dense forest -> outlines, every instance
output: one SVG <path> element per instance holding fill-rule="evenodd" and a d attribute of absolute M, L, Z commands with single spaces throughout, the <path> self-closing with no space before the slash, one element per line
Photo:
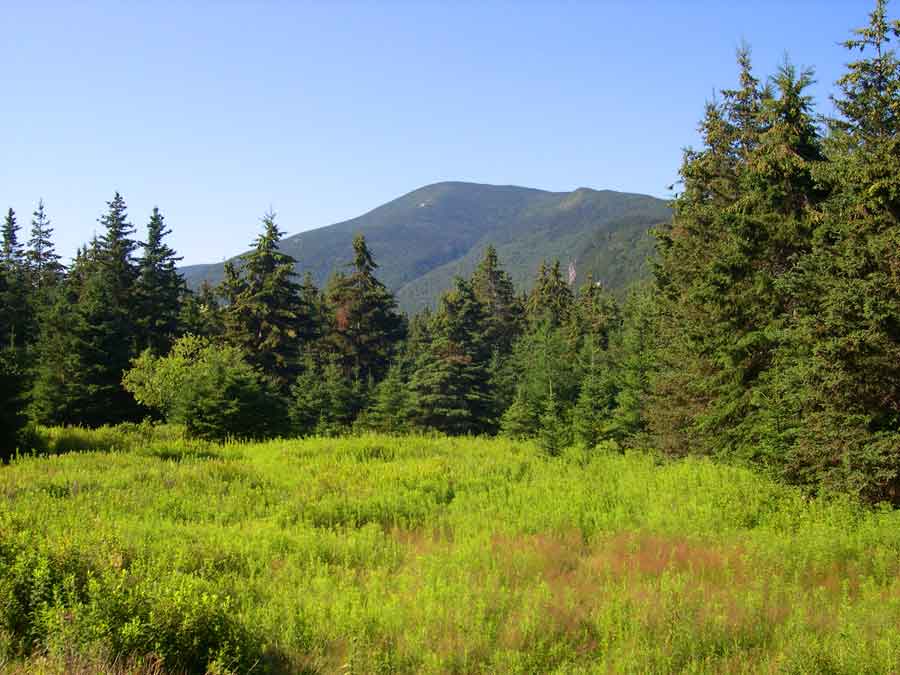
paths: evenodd
<path fill-rule="evenodd" d="M 657 229 L 653 279 L 635 286 L 622 304 L 591 279 L 574 289 L 558 261 L 543 263 L 528 292 L 515 288 L 491 246 L 470 278 L 457 278 L 436 309 L 406 318 L 376 274 L 378 267 L 362 235 L 353 242 L 353 262 L 320 288 L 294 271 L 294 259 L 278 249 L 283 235 L 272 213 L 263 216 L 261 232 L 238 265 L 227 265 L 222 283 L 189 292 L 179 271 L 163 214 L 155 208 L 139 242 L 123 197 L 116 192 L 100 220 L 103 233 L 80 250 L 68 268 L 59 263 L 43 201 L 33 211 L 27 240 L 20 217 L 9 208 L 3 224 L 0 258 L 0 427 L 4 457 L 34 449 L 30 424 L 101 426 L 156 418 L 183 425 L 186 435 L 208 439 L 341 434 L 358 430 L 535 437 L 550 455 L 569 445 L 651 448 L 668 456 L 705 455 L 752 465 L 811 490 L 850 492 L 871 501 L 900 501 L 900 62 L 894 50 L 900 27 L 880 1 L 866 26 L 845 43 L 852 59 L 836 85 L 834 119 L 819 116 L 807 91 L 814 73 L 786 62 L 768 79 L 753 74 L 749 49 L 739 49 L 737 83 L 707 104 L 700 124 L 702 146 L 685 151 L 671 223 Z"/>

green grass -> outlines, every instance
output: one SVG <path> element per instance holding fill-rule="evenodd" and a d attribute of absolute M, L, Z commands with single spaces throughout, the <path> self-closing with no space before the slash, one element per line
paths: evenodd
<path fill-rule="evenodd" d="M 660 465 L 649 455 L 572 451 L 562 458 L 548 459 L 530 444 L 499 440 L 372 436 L 217 446 L 180 441 L 173 430 L 49 430 L 45 439 L 50 449 L 76 451 L 53 457 L 20 459 L 0 470 L 0 663 L 13 672 L 173 671 L 254 672 L 746 672 L 871 673 L 900 671 L 900 514 L 886 510 L 867 510 L 849 501 L 814 500 L 741 469 L 693 459 Z M 105 452 L 85 451 L 93 442 Z"/>

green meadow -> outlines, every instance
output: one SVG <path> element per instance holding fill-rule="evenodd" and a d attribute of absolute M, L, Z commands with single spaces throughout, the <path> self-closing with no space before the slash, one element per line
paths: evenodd
<path fill-rule="evenodd" d="M 900 671 L 900 512 L 859 506 L 848 499 L 812 499 L 749 471 L 700 459 L 662 462 L 650 454 L 571 450 L 553 459 L 528 442 L 475 438 L 363 436 L 218 445 L 186 441 L 172 428 L 45 429 L 43 442 L 55 456 L 19 458 L 0 470 L 0 670 L 7 672 L 510 673 L 703 672 L 869 673 Z"/>

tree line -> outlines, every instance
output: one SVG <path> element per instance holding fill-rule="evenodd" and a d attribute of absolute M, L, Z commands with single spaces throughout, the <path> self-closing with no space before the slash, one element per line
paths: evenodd
<path fill-rule="evenodd" d="M 341 433 L 363 429 L 388 431 L 431 430 L 451 434 L 498 434 L 535 439 L 551 454 L 569 445 L 652 448 L 670 456 L 701 454 L 748 463 L 809 488 L 852 492 L 874 501 L 900 499 L 900 64 L 893 49 L 900 29 L 879 0 L 868 24 L 845 43 L 853 58 L 837 83 L 834 118 L 819 116 L 807 91 L 814 73 L 785 62 L 774 76 L 761 80 L 753 72 L 748 48 L 738 51 L 738 82 L 707 104 L 700 126 L 702 147 L 685 150 L 671 222 L 657 229 L 653 279 L 635 286 L 622 304 L 591 280 L 578 290 L 569 287 L 557 261 L 542 264 L 528 292 L 515 288 L 490 245 L 472 276 L 457 279 L 434 310 L 406 318 L 377 276 L 377 265 L 362 236 L 355 238 L 353 263 L 320 289 L 278 248 L 282 233 L 269 213 L 250 252 L 226 268 L 223 283 L 189 292 L 178 272 L 163 216 L 154 209 L 143 244 L 136 241 L 121 195 L 116 194 L 100 222 L 105 232 L 80 251 L 68 270 L 59 265 L 42 203 L 34 213 L 27 249 L 20 245 L 15 213 L 8 211 L 3 231 L 0 377 L 4 380 L 3 429 L 18 429 L 25 417 L 42 424 L 110 424 L 152 416 L 181 423 L 191 435 L 209 438 Z"/>

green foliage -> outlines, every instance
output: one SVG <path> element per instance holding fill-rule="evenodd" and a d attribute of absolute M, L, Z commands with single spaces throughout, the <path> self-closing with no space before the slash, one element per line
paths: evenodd
<path fill-rule="evenodd" d="M 562 326 L 571 319 L 574 308 L 573 294 L 567 283 L 562 277 L 559 260 L 555 260 L 551 266 L 542 261 L 533 287 L 528 297 L 526 305 L 527 317 L 532 325 L 546 323 L 555 328 Z"/>
<path fill-rule="evenodd" d="M 277 227 L 272 213 L 267 213 L 262 220 L 264 231 L 256 238 L 254 250 L 242 257 L 240 270 L 230 265 L 222 286 L 222 293 L 226 302 L 224 313 L 225 336 L 227 340 L 241 350 L 252 365 L 274 380 L 282 391 L 286 391 L 290 383 L 299 371 L 301 348 L 312 335 L 311 316 L 299 284 L 295 281 L 294 259 L 278 249 L 283 234 Z"/>
<path fill-rule="evenodd" d="M 38 342 L 34 349 L 36 356 L 32 416 L 41 423 L 64 423 L 94 426 L 140 419 L 145 413 L 121 386 L 122 376 L 136 352 L 137 330 L 135 316 L 137 267 L 132 257 L 136 244 L 130 237 L 134 229 L 128 221 L 124 200 L 117 192 L 100 221 L 106 229 L 104 235 L 78 254 L 68 277 L 49 292 L 41 304 Z"/>
<path fill-rule="evenodd" d="M 482 433 L 492 430 L 497 422 L 492 415 L 493 409 L 489 387 L 490 379 L 489 364 L 492 352 L 483 335 L 484 308 L 475 296 L 471 283 L 458 277 L 455 288 L 443 296 L 440 309 L 431 320 L 431 340 L 419 357 L 410 385 L 414 397 L 415 421 L 421 427 L 453 434 Z"/>
<path fill-rule="evenodd" d="M 523 330 L 524 310 L 516 296 L 513 284 L 508 274 L 500 265 L 496 249 L 492 244 L 485 249 L 484 256 L 472 275 L 471 282 L 474 295 L 484 309 L 484 323 L 483 332 L 485 341 L 501 356 L 506 356 L 511 352 L 513 344 Z"/>
<path fill-rule="evenodd" d="M 17 460 L 0 474 L 0 661 L 13 672 L 80 672 L 65 664 L 92 663 L 81 672 L 118 672 L 130 663 L 152 664 L 155 653 L 166 672 L 561 672 L 894 672 L 900 667 L 899 605 L 892 599 L 900 570 L 900 513 L 887 509 L 866 509 L 852 499 L 811 498 L 750 471 L 695 458 L 666 463 L 646 454 L 605 452 L 549 457 L 533 442 L 384 435 L 208 446 L 208 459 L 193 453 L 191 441 L 140 438 L 139 432 L 77 430 L 81 443 L 114 446 L 120 451 Z M 58 439 L 70 431 L 49 430 Z"/>
<path fill-rule="evenodd" d="M 216 291 L 209 282 L 204 282 L 196 292 L 186 291 L 182 297 L 181 306 L 178 322 L 179 330 L 186 334 L 192 334 L 207 337 L 222 337 L 224 330 L 222 319 L 222 310 Z"/>
<path fill-rule="evenodd" d="M 345 373 L 354 373 L 365 381 L 371 378 L 376 381 L 384 377 L 398 344 L 405 336 L 405 325 L 403 319 L 396 311 L 396 300 L 374 274 L 377 267 L 362 235 L 357 235 L 353 241 L 354 258 L 352 274 L 337 274 L 330 280 L 326 293 L 328 311 L 331 317 L 331 326 L 326 338 L 327 346 L 339 356 Z"/>
<path fill-rule="evenodd" d="M 0 463 L 8 460 L 15 452 L 19 445 L 20 434 L 25 425 L 26 419 L 24 412 L 25 406 L 26 381 L 15 351 L 8 348 L 0 348 Z"/>
<path fill-rule="evenodd" d="M 179 319 L 182 297 L 186 290 L 184 281 L 175 264 L 182 259 L 162 240 L 170 233 L 158 208 L 154 207 L 147 229 L 147 241 L 143 245 L 143 254 L 138 262 L 138 276 L 135 287 L 138 342 L 142 348 L 149 348 L 154 354 L 164 354 L 168 352 L 179 331 Z"/>
<path fill-rule="evenodd" d="M 298 377 L 292 388 L 292 399 L 289 412 L 293 431 L 300 435 L 316 435 L 333 436 L 349 432 L 354 420 L 359 412 L 364 406 L 366 393 L 359 377 L 347 378 L 337 358 L 333 357 L 324 366 L 320 366 L 312 360 L 308 360 L 305 372 Z"/>
<path fill-rule="evenodd" d="M 601 350 L 596 337 L 588 336 L 582 350 L 581 357 L 584 373 L 576 404 L 573 409 L 573 431 L 576 439 L 588 448 L 592 448 L 607 437 L 613 410 L 615 406 L 617 392 L 606 353 Z"/>
<path fill-rule="evenodd" d="M 528 397 L 523 387 L 519 387 L 511 404 L 503 414 L 500 425 L 502 434 L 508 438 L 520 440 L 534 437 L 540 427 L 540 417 L 538 408 Z"/>
<path fill-rule="evenodd" d="M 229 438 L 264 438 L 278 435 L 287 431 L 287 411 L 283 402 L 273 388 L 246 360 L 236 347 L 211 342 L 204 338 L 188 335 L 176 341 L 169 355 L 159 358 L 146 349 L 133 363 L 133 367 L 124 376 L 123 385 L 143 405 L 160 411 L 168 421 L 184 425 L 188 437 L 220 441 Z"/>
<path fill-rule="evenodd" d="M 452 286 L 455 276 L 469 277 L 483 261 L 486 243 L 492 243 L 514 285 L 529 288 L 542 259 L 578 259 L 579 282 L 590 272 L 611 291 L 618 292 L 648 272 L 647 258 L 652 252 L 652 240 L 646 235 L 651 226 L 667 221 L 671 215 L 667 202 L 649 196 L 583 188 L 562 194 L 520 187 L 447 182 L 422 187 L 352 220 L 304 232 L 283 239 L 282 250 L 297 260 L 296 270 L 302 274 L 309 270 L 316 285 L 325 286 L 332 273 L 352 263 L 352 239 L 361 232 L 379 265 L 379 279 L 396 295 L 400 309 L 411 316 L 427 307 L 435 310 L 444 291 Z M 219 282 L 224 276 L 223 264 L 192 266 L 183 270 L 191 288 L 197 289 L 202 281 Z"/>
<path fill-rule="evenodd" d="M 24 250 L 18 239 L 19 227 L 14 210 L 10 208 L 5 216 L 2 229 L 2 241 L 0 251 L 0 348 L 21 349 L 34 340 L 33 312 L 31 307 L 29 281 Z"/>
<path fill-rule="evenodd" d="M 365 428 L 386 433 L 405 433 L 410 431 L 411 421 L 413 414 L 412 404 L 413 400 L 408 384 L 403 377 L 401 367 L 395 363 L 388 371 L 385 377 L 374 389 L 371 406 L 367 409 L 365 419 Z"/>
<path fill-rule="evenodd" d="M 552 392 L 545 399 L 543 410 L 539 418 L 539 427 L 537 439 L 539 445 L 549 456 L 559 456 L 567 446 L 571 445 L 572 439 L 570 425 L 565 418 L 555 397 Z"/>
<path fill-rule="evenodd" d="M 64 266 L 59 262 L 60 256 L 56 253 L 52 238 L 53 229 L 50 225 L 50 221 L 46 213 L 43 200 L 39 200 L 37 207 L 32 216 L 31 227 L 31 236 L 28 243 L 28 249 L 25 255 L 33 286 L 38 290 L 45 290 L 53 287 L 59 282 L 65 271 Z"/>

